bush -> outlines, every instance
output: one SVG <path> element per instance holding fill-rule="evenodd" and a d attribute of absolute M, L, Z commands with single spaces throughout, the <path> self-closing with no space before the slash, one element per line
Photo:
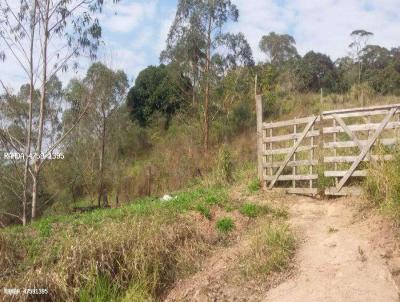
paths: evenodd
<path fill-rule="evenodd" d="M 226 145 L 224 145 L 220 148 L 217 161 L 217 181 L 221 184 L 230 183 L 234 180 L 233 175 L 233 161 L 232 156 Z"/>
<path fill-rule="evenodd" d="M 267 210 L 265 207 L 262 207 L 255 204 L 247 203 L 245 204 L 243 204 L 239 210 L 239 211 L 241 214 L 251 218 L 255 218 L 256 217 Z"/>
<path fill-rule="evenodd" d="M 228 217 L 224 217 L 224 218 L 219 219 L 216 224 L 216 228 L 217 228 L 219 232 L 223 233 L 227 233 L 233 230 L 234 228 L 234 223 L 232 219 L 233 218 Z"/>

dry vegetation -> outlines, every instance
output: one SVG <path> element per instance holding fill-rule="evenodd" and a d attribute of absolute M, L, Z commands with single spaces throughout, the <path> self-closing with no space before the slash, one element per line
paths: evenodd
<path fill-rule="evenodd" d="M 272 265 L 264 274 L 282 269 L 285 265 L 282 261 L 278 245 L 289 244 L 287 248 L 291 249 L 289 242 L 281 241 L 279 236 L 288 236 L 288 230 L 280 226 L 285 211 L 269 206 L 259 206 L 245 201 L 249 193 L 254 190 L 253 171 L 237 171 L 233 176 L 241 182 L 250 184 L 241 198 L 231 197 L 228 193 L 230 186 L 226 183 L 227 175 L 223 171 L 212 174 L 208 183 L 219 182 L 218 186 L 200 184 L 179 193 L 170 201 L 161 201 L 157 198 L 144 198 L 119 208 L 98 210 L 90 213 L 81 214 L 53 216 L 39 220 L 26 227 L 14 226 L 0 231 L 0 265 L 1 271 L 0 282 L 7 287 L 23 287 L 49 288 L 49 294 L 45 298 L 50 301 L 135 301 L 158 300 L 164 295 L 177 279 L 182 278 L 196 271 L 205 256 L 209 255 L 218 247 L 232 244 L 239 234 L 254 228 L 257 217 L 261 217 L 270 224 L 271 233 L 263 233 L 263 241 L 257 242 L 257 261 L 264 261 Z M 222 151 L 224 159 L 231 153 Z M 28 298 L 40 300 L 40 296 L 32 296 Z M 18 297 L 22 300 L 27 299 L 26 295 Z M 219 164 L 226 167 L 230 165 Z"/>

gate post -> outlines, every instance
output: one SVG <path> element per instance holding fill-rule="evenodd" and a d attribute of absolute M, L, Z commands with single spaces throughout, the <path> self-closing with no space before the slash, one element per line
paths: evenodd
<path fill-rule="evenodd" d="M 257 159 L 258 165 L 257 163 L 258 178 L 261 183 L 263 188 L 266 184 L 263 183 L 263 133 L 262 126 L 263 118 L 262 99 L 261 95 L 257 95 L 255 97 L 256 105 L 256 109 L 257 131 Z"/>

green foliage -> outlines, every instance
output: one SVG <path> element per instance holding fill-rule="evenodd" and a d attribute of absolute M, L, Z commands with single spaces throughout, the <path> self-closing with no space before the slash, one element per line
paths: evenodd
<path fill-rule="evenodd" d="M 224 218 L 220 218 L 216 223 L 216 227 L 218 231 L 224 234 L 231 232 L 234 228 L 234 222 L 232 218 L 230 217 L 222 217 Z"/>
<path fill-rule="evenodd" d="M 217 161 L 217 179 L 218 179 L 220 183 L 224 184 L 225 183 L 230 183 L 234 180 L 233 178 L 234 166 L 232 156 L 229 150 L 226 145 L 224 145 L 220 148 Z"/>
<path fill-rule="evenodd" d="M 254 218 L 263 213 L 268 212 L 269 209 L 266 207 L 261 206 L 251 203 L 245 203 L 240 207 L 239 212 L 244 215 L 251 218 Z"/>
<path fill-rule="evenodd" d="M 395 153 L 395 158 L 393 161 L 383 162 L 374 162 L 370 164 L 368 176 L 366 178 L 364 182 L 364 190 L 371 203 L 381 208 L 386 212 L 394 217 L 398 222 L 400 219 L 400 153 L 397 149 Z"/>
<path fill-rule="evenodd" d="M 253 193 L 259 191 L 261 188 L 261 183 L 258 178 L 254 179 L 253 179 L 248 186 L 248 188 L 249 192 Z"/>
<path fill-rule="evenodd" d="M 127 97 L 127 105 L 133 120 L 138 121 L 141 126 L 145 126 L 149 123 L 152 116 L 158 113 L 164 117 L 165 121 L 165 126 L 168 127 L 172 117 L 178 110 L 186 105 L 187 95 L 190 94 L 191 86 L 189 79 L 184 76 L 181 71 L 173 69 L 172 65 L 170 66 L 161 65 L 157 67 L 150 66 L 140 72 L 135 81 L 135 85 L 130 90 Z"/>
<path fill-rule="evenodd" d="M 197 207 L 197 211 L 198 211 L 205 217 L 210 220 L 211 220 L 212 216 L 211 211 L 209 207 L 203 204 L 199 204 Z"/>
<path fill-rule="evenodd" d="M 79 302 L 108 302 L 117 301 L 118 293 L 118 288 L 107 278 L 99 274 L 91 283 L 86 284 L 79 292 Z"/>
<path fill-rule="evenodd" d="M 285 34 L 281 35 L 271 31 L 268 35 L 262 37 L 260 42 L 259 47 L 268 57 L 271 63 L 278 66 L 283 64 L 293 58 L 298 56 L 297 50 L 295 46 L 296 43 L 294 38 L 292 36 Z"/>

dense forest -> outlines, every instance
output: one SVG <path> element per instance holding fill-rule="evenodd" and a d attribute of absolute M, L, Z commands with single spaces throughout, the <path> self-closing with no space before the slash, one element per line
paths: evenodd
<path fill-rule="evenodd" d="M 180 188 L 201 178 L 212 170 L 222 149 L 232 148 L 243 161 L 254 160 L 254 138 L 255 117 L 254 100 L 255 88 L 263 97 L 265 119 L 274 119 L 286 114 L 300 115 L 304 112 L 319 111 L 324 106 L 336 106 L 365 105 L 371 100 L 400 95 L 400 47 L 390 49 L 369 43 L 374 33 L 359 29 L 348 33 L 353 43 L 346 45 L 349 55 L 333 61 L 329 56 L 311 50 L 303 55 L 297 53 L 295 37 L 288 34 L 271 32 L 260 37 L 259 48 L 265 55 L 265 60 L 255 63 L 250 45 L 243 34 L 227 31 L 228 25 L 237 21 L 240 16 L 238 9 L 231 1 L 179 1 L 175 18 L 170 28 L 165 48 L 160 54 L 160 65 L 148 67 L 140 72 L 133 83 L 129 83 L 127 76 L 122 70 L 112 70 L 105 64 L 96 60 L 96 53 L 101 45 L 101 25 L 96 18 L 90 18 L 87 14 L 101 12 L 102 1 L 87 1 L 76 11 L 74 1 L 54 1 L 46 5 L 24 1 L 17 8 L 7 6 L 7 1 L 1 4 L 0 54 L 3 60 L 15 59 L 27 81 L 18 90 L 3 79 L 0 107 L 0 222 L 2 226 L 12 223 L 27 223 L 38 216 L 69 212 L 78 207 L 107 207 L 129 202 L 140 196 L 164 194 Z M 84 74 L 65 83 L 60 80 L 63 72 L 75 67 L 81 56 L 90 56 L 94 61 Z M 55 51 L 49 45 L 57 42 L 63 46 Z"/>

